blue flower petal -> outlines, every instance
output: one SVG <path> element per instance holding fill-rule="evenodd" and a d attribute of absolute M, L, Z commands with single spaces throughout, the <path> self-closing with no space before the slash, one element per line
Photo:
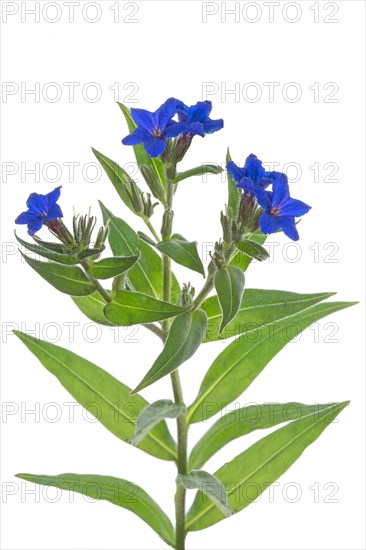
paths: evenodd
<path fill-rule="evenodd" d="M 37 217 L 36 215 L 28 210 L 28 211 L 22 213 L 16 218 L 15 223 L 18 224 L 28 224 L 30 220 L 31 221 L 35 220 Z"/>
<path fill-rule="evenodd" d="M 169 98 L 165 103 L 158 108 L 155 114 L 155 118 L 159 129 L 164 130 L 168 124 L 171 118 L 176 114 L 178 101 L 174 98 Z"/>
<path fill-rule="evenodd" d="M 48 214 L 45 218 L 42 219 L 45 221 L 55 219 L 63 217 L 63 214 L 61 209 L 59 205 L 57 204 L 55 204 L 50 210 Z"/>
<path fill-rule="evenodd" d="M 49 209 L 50 209 L 57 204 L 55 203 L 59 200 L 61 192 L 61 186 L 60 186 L 56 188 L 51 192 L 45 195 L 45 198 L 47 202 L 48 208 Z"/>
<path fill-rule="evenodd" d="M 29 221 L 28 224 L 28 233 L 31 237 L 32 236 L 41 229 L 43 224 L 43 220 L 39 218 L 35 218 L 35 219 Z"/>
<path fill-rule="evenodd" d="M 185 133 L 188 134 L 199 135 L 200 137 L 204 137 L 205 133 L 204 126 L 201 122 L 194 122 L 190 124 L 189 124 L 187 128 L 185 129 Z"/>
<path fill-rule="evenodd" d="M 135 145 L 141 143 L 146 139 L 150 139 L 151 135 L 145 130 L 143 128 L 137 127 L 131 134 L 122 139 L 122 143 L 125 145 Z"/>
<path fill-rule="evenodd" d="M 295 221 L 294 217 L 290 216 L 279 216 L 278 215 L 277 220 L 281 229 L 282 229 L 286 236 L 287 236 L 294 241 L 295 241 L 299 240 L 299 236 L 298 232 L 296 228 Z"/>
<path fill-rule="evenodd" d="M 151 134 L 153 132 L 155 125 L 155 113 L 151 113 L 151 112 L 144 109 L 132 108 L 131 113 L 132 118 L 136 124 Z"/>
<path fill-rule="evenodd" d="M 265 189 L 270 185 L 274 182 L 273 181 L 271 178 L 266 177 L 258 180 L 256 185 L 257 185 Z"/>
<path fill-rule="evenodd" d="M 270 172 L 265 171 L 263 175 L 263 177 L 272 179 L 273 180 L 282 175 L 282 173 L 277 171 L 268 171 Z"/>
<path fill-rule="evenodd" d="M 48 210 L 48 203 L 46 198 L 44 195 L 36 193 L 32 193 L 28 198 L 26 202 L 27 207 L 36 215 L 39 216 L 43 216 L 47 214 Z"/>
<path fill-rule="evenodd" d="M 245 177 L 241 179 L 241 180 L 236 186 L 237 188 L 241 188 L 246 191 L 248 191 L 251 193 L 255 192 L 254 191 L 254 187 L 255 187 L 251 179 L 247 177 Z"/>
<path fill-rule="evenodd" d="M 277 232 L 277 231 L 280 227 L 279 220 L 279 218 L 267 212 L 263 212 L 260 218 L 259 223 L 261 231 L 265 234 L 269 234 Z"/>
<path fill-rule="evenodd" d="M 246 172 L 245 175 L 251 178 L 253 181 L 255 183 L 265 175 L 265 171 L 262 165 L 262 161 L 259 160 L 256 155 L 250 154 L 247 158 L 245 162 L 244 168 Z"/>
<path fill-rule="evenodd" d="M 278 206 L 289 197 L 289 192 L 288 179 L 285 174 L 280 173 L 280 174 L 273 182 L 273 206 Z"/>
<path fill-rule="evenodd" d="M 164 151 L 166 147 L 166 138 L 152 137 L 148 140 L 144 141 L 144 146 L 147 153 L 152 157 L 156 157 L 162 154 Z"/>
<path fill-rule="evenodd" d="M 220 130 L 222 129 L 224 125 L 224 121 L 221 119 L 217 119 L 219 120 L 211 120 L 203 121 L 204 128 L 206 133 L 210 134 Z"/>
<path fill-rule="evenodd" d="M 307 213 L 311 208 L 310 206 L 303 202 L 296 199 L 289 198 L 281 204 L 280 213 L 284 216 L 297 216 L 295 217 L 301 216 Z"/>
<path fill-rule="evenodd" d="M 175 137 L 182 133 L 186 128 L 186 124 L 182 122 L 178 122 L 172 121 L 171 122 L 165 129 L 164 133 L 166 137 L 171 138 Z"/>
<path fill-rule="evenodd" d="M 262 208 L 266 210 L 270 210 L 272 208 L 272 204 L 271 195 L 263 188 L 259 186 L 254 186 L 253 189 L 255 195 L 259 204 Z"/>
<path fill-rule="evenodd" d="M 227 164 L 227 171 L 229 175 L 235 182 L 239 183 L 242 179 L 242 178 L 246 176 L 246 170 L 236 165 L 233 161 L 229 161 Z"/>

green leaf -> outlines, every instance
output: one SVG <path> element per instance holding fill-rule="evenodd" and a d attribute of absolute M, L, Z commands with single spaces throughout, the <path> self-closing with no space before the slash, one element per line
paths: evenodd
<path fill-rule="evenodd" d="M 78 474 L 68 473 L 57 475 L 46 475 L 26 474 L 20 473 L 16 477 L 27 481 L 64 490 L 73 491 L 81 494 L 87 497 L 98 500 L 104 500 L 131 511 L 138 516 L 145 522 L 169 545 L 174 547 L 174 529 L 168 517 L 156 502 L 140 487 L 134 483 L 117 477 L 99 475 L 95 474 Z"/>
<path fill-rule="evenodd" d="M 135 432 L 136 419 L 141 412 L 149 403 L 139 395 L 130 396 L 130 388 L 99 367 L 87 360 L 66 349 L 32 337 L 16 330 L 15 333 L 27 347 L 39 360 L 46 369 L 54 375 L 79 404 L 85 408 L 99 420 L 110 432 L 123 441 L 128 442 Z M 165 460 L 174 460 L 176 456 L 175 443 L 171 436 L 165 423 L 162 422 L 153 429 L 137 447 L 152 455 Z"/>
<path fill-rule="evenodd" d="M 133 391 L 136 392 L 150 385 L 158 380 L 174 371 L 179 366 L 190 358 L 196 351 L 201 343 L 205 333 L 207 320 L 207 316 L 203 310 L 199 309 L 193 312 L 188 311 L 176 317 L 172 324 L 163 350 L 156 360 L 151 368 L 139 384 Z"/>
<path fill-rule="evenodd" d="M 236 181 L 235 183 L 227 172 L 228 188 L 228 205 L 231 210 L 233 219 L 236 220 L 238 216 L 239 212 L 239 208 L 242 191 L 236 187 Z M 226 158 L 226 164 L 232 160 L 229 149 L 228 148 Z"/>
<path fill-rule="evenodd" d="M 252 405 L 238 409 L 227 414 L 220 418 L 204 435 L 196 444 L 192 450 L 189 459 L 189 469 L 200 468 L 217 452 L 227 444 L 236 439 L 259 429 L 271 428 L 278 424 L 297 419 L 310 414 L 317 414 L 323 409 L 331 407 L 335 403 L 309 405 L 305 405 L 301 403 L 291 402 L 279 404 L 277 403 L 272 403 L 260 405 Z"/>
<path fill-rule="evenodd" d="M 233 515 L 234 513 L 233 509 L 228 505 L 227 498 L 227 494 L 224 485 L 214 476 L 203 470 L 192 470 L 190 473 L 185 475 L 179 474 L 176 481 L 183 483 L 181 484 L 187 489 L 195 489 L 201 491 L 207 496 L 208 496 L 214 506 L 226 517 Z"/>
<path fill-rule="evenodd" d="M 287 319 L 283 319 L 262 327 L 256 336 L 248 338 L 241 337 L 230 344 L 213 362 L 203 380 L 197 398 L 188 410 L 188 421 L 192 423 L 205 420 L 239 397 L 277 353 L 290 341 L 310 325 L 325 316 L 355 304 L 348 302 L 333 302 L 331 303 L 319 304 L 296 314 Z M 211 405 L 216 403 L 217 407 L 214 412 Z M 209 411 L 207 405 L 211 406 Z"/>
<path fill-rule="evenodd" d="M 260 244 L 251 240 L 245 239 L 242 241 L 237 243 L 236 245 L 239 250 L 247 255 L 251 258 L 259 261 L 263 261 L 269 258 L 269 254 L 265 248 Z"/>
<path fill-rule="evenodd" d="M 177 418 L 185 408 L 182 403 L 175 403 L 170 400 L 162 399 L 164 400 L 159 400 L 147 406 L 140 414 L 137 419 L 136 426 L 136 430 L 134 435 L 130 441 L 131 444 L 136 445 L 141 441 L 152 428 L 162 420 L 169 417 L 170 419 Z"/>
<path fill-rule="evenodd" d="M 230 265 L 217 270 L 215 277 L 215 287 L 222 312 L 222 319 L 219 331 L 220 335 L 227 324 L 235 318 L 240 308 L 244 292 L 245 282 L 245 276 L 241 269 L 235 266 L 230 266 Z"/>
<path fill-rule="evenodd" d="M 188 170 L 183 172 L 177 173 L 173 183 L 177 183 L 183 180 L 193 176 L 202 176 L 206 174 L 212 174 L 216 175 L 223 172 L 223 169 L 219 165 L 213 164 L 204 164 Z"/>
<path fill-rule="evenodd" d="M 104 314 L 104 310 L 106 303 L 102 296 L 98 292 L 94 292 L 88 296 L 72 296 L 72 299 L 81 312 L 93 321 L 99 324 L 107 326 L 113 326 L 113 323 L 109 322 L 106 318 Z"/>
<path fill-rule="evenodd" d="M 128 224 L 121 219 L 115 216 L 100 202 L 101 209 L 103 214 L 104 223 L 110 220 L 109 242 L 114 255 L 116 256 L 134 254 L 138 248 L 141 254 L 138 262 L 129 270 L 128 277 L 132 285 L 135 290 L 152 296 L 158 299 L 163 298 L 163 266 L 161 257 L 148 244 L 138 237 L 138 236 Z M 172 301 L 178 301 L 180 294 L 180 290 L 179 285 L 174 275 L 172 275 Z"/>
<path fill-rule="evenodd" d="M 173 234 L 170 240 L 162 241 L 157 244 L 157 248 L 177 263 L 195 271 L 205 276 L 205 271 L 197 250 L 197 242 L 188 242 L 185 238 L 178 234 Z"/>
<path fill-rule="evenodd" d="M 140 256 L 139 251 L 136 255 L 106 258 L 94 263 L 89 265 L 88 270 L 89 274 L 93 277 L 100 279 L 106 279 L 114 277 L 129 270 L 136 262 Z"/>
<path fill-rule="evenodd" d="M 243 298 L 239 311 L 234 321 L 230 322 L 221 335 L 223 339 L 232 337 L 241 334 L 254 333 L 260 330 L 263 326 L 294 314 L 307 308 L 321 301 L 334 295 L 334 293 L 301 294 L 297 293 L 275 290 L 246 289 Z M 208 318 L 208 326 L 204 342 L 217 341 L 220 337 L 219 330 L 222 320 L 222 312 L 216 295 L 204 300 L 200 307 L 206 311 Z"/>
<path fill-rule="evenodd" d="M 22 253 L 21 253 L 27 263 L 42 277 L 59 291 L 74 296 L 85 296 L 94 292 L 94 286 L 82 270 L 76 266 L 72 266 L 62 265 L 50 262 L 42 262 L 31 258 Z"/>
<path fill-rule="evenodd" d="M 214 475 L 225 485 L 229 504 L 236 512 L 240 511 L 250 504 L 289 468 L 300 456 L 306 448 L 319 437 L 324 430 L 348 404 L 349 402 L 335 404 L 321 411 L 316 415 L 310 414 L 283 427 L 273 432 L 253 445 L 247 450 L 240 454 L 217 471 Z M 189 531 L 204 529 L 225 518 L 225 515 L 199 492 L 187 516 L 186 526 Z"/>
<path fill-rule="evenodd" d="M 75 265 L 81 263 L 76 254 L 67 254 L 62 248 L 62 253 L 50 249 L 39 244 L 30 243 L 24 240 L 17 236 L 15 231 L 15 236 L 18 242 L 25 248 L 38 255 L 62 264 L 67 265 Z"/>
<path fill-rule="evenodd" d="M 43 240 L 35 234 L 33 237 L 34 241 L 39 245 L 43 247 L 58 253 L 60 254 L 64 254 L 65 252 L 64 245 L 59 243 L 52 242 L 48 242 Z"/>
<path fill-rule="evenodd" d="M 132 212 L 136 213 L 126 188 L 130 191 L 131 189 L 131 184 L 133 181 L 129 174 L 115 162 L 104 155 L 95 149 L 91 148 L 94 154 L 100 163 L 113 185 L 118 194 L 122 200 L 126 205 Z"/>
<path fill-rule="evenodd" d="M 156 299 L 148 295 L 136 292 L 120 290 L 116 292 L 112 302 L 108 303 L 105 307 L 104 314 L 109 321 L 118 326 L 128 326 L 138 324 L 143 324 L 156 321 L 160 321 L 178 315 L 183 312 L 186 308 Z"/>
<path fill-rule="evenodd" d="M 253 258 L 249 255 L 239 250 L 237 250 L 230 261 L 230 265 L 235 265 L 241 269 L 245 272 L 251 263 Z M 262 246 L 268 236 L 261 233 L 251 235 L 250 239 L 245 239 L 251 242 L 257 243 Z"/>

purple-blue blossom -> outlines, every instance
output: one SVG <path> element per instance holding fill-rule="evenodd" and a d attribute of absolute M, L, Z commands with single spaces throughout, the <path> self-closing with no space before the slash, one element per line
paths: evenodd
<path fill-rule="evenodd" d="M 20 214 L 15 221 L 16 224 L 26 224 L 28 228 L 28 234 L 32 236 L 39 231 L 45 222 L 55 219 L 62 218 L 63 214 L 60 207 L 57 203 L 60 196 L 61 185 L 49 193 L 45 195 L 35 193 L 31 193 L 26 203 L 28 210 Z"/>

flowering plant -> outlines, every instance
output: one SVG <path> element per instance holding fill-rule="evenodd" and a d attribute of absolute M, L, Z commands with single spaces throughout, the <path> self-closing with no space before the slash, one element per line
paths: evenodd
<path fill-rule="evenodd" d="M 57 290 L 71 296 L 76 306 L 94 322 L 109 326 L 141 325 L 155 334 L 162 342 L 162 351 L 134 388 L 130 388 L 98 366 L 68 350 L 16 331 L 26 346 L 83 407 L 94 401 L 102 413 L 97 418 L 112 434 L 159 459 L 174 462 L 177 468 L 175 495 L 175 528 L 165 512 L 141 487 L 135 486 L 133 499 L 128 499 L 131 483 L 121 478 L 89 474 L 36 475 L 18 474 L 20 478 L 109 501 L 138 515 L 171 547 L 183 550 L 187 533 L 206 528 L 245 508 L 289 468 L 349 402 L 306 405 L 294 402 L 248 406 L 220 417 L 190 450 L 188 444 L 188 429 L 191 424 L 206 421 L 242 395 L 269 362 L 292 338 L 324 316 L 348 307 L 354 303 L 326 301 L 333 293 L 300 294 L 283 291 L 245 288 L 245 273 L 252 260 L 263 262 L 270 257 L 264 245 L 267 234 L 282 232 L 292 240 L 299 240 L 296 219 L 310 211 L 308 204 L 291 197 L 287 177 L 283 173 L 266 171 L 259 159 L 251 153 L 241 168 L 227 155 L 228 201 L 221 215 L 222 236 L 215 244 L 206 273 L 195 243 L 173 231 L 173 199 L 179 192 L 178 186 L 187 178 L 205 174 L 220 174 L 222 167 L 207 163 L 185 171 L 177 170 L 196 136 L 202 137 L 222 129 L 224 121 L 211 119 L 211 102 L 205 101 L 189 107 L 171 97 L 154 112 L 120 106 L 130 132 L 121 142 L 133 147 L 137 163 L 149 191 L 141 190 L 133 179 L 115 162 L 97 151 L 93 150 L 123 203 L 145 223 L 151 235 L 135 230 L 100 202 L 104 223 L 94 238 L 95 217 L 74 215 L 70 230 L 64 222 L 59 204 L 60 186 L 44 196 L 33 192 L 27 200 L 27 210 L 18 216 L 15 223 L 27 225 L 30 242 L 16 236 L 19 243 L 43 260 L 23 254 L 27 263 Z M 188 407 L 185 403 L 178 368 L 189 360 L 201 344 L 235 337 L 212 363 L 203 379 L 196 398 Z M 206 462 L 229 442 L 256 430 L 274 427 L 284 423 L 212 474 L 202 468 Z M 149 404 L 139 393 L 169 374 L 175 399 L 163 398 Z M 172 270 L 172 261 L 202 275 L 206 280 L 197 294 L 189 282 L 180 285 Z M 158 203 L 164 208 L 159 234 L 150 220 Z M 57 240 L 46 241 L 37 235 L 45 225 Z M 197 491 L 192 506 L 186 511 L 186 490 Z M 172 437 L 166 419 L 176 419 L 177 438 Z M 108 240 L 113 256 L 102 258 Z"/>

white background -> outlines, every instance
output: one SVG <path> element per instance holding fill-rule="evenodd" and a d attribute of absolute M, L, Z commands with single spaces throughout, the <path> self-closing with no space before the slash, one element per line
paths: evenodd
<path fill-rule="evenodd" d="M 40 20 L 25 11 L 35 7 L 36 2 L 2 2 L 3 80 L 6 85 L 2 106 L 3 344 L 3 405 L 8 414 L 2 418 L 3 464 L 2 548 L 7 549 L 160 549 L 165 546 L 151 529 L 131 513 L 104 502 L 88 503 L 79 495 L 45 493 L 17 480 L 16 472 L 48 473 L 77 472 L 120 476 L 142 485 L 173 518 L 174 465 L 160 461 L 122 443 L 77 407 L 73 423 L 69 417 L 71 397 L 10 332 L 12 326 L 54 341 L 99 364 L 125 383 L 135 386 L 161 349 L 153 334 L 141 330 L 129 341 L 114 343 L 114 333 L 106 327 L 99 336 L 68 297 L 57 292 L 21 261 L 15 252 L 13 219 L 23 210 L 30 191 L 45 193 L 62 183 L 62 209 L 69 224 L 73 211 L 98 214 L 97 198 L 130 223 L 137 223 L 119 200 L 106 175 L 91 183 L 97 172 L 86 164 L 95 162 L 90 145 L 123 165 L 133 160 L 133 151 L 119 142 L 127 132 L 115 100 L 154 111 L 167 97 L 175 96 L 190 104 L 202 99 L 213 100 L 213 118 L 224 118 L 225 129 L 202 140 L 198 136 L 184 162 L 186 168 L 205 162 L 224 162 L 227 145 L 240 164 L 251 151 L 265 162 L 278 162 L 277 170 L 291 162 L 292 194 L 314 207 L 299 225 L 301 243 L 295 248 L 282 234 L 268 240 L 277 244 L 270 263 L 253 265 L 247 275 L 247 287 L 286 289 L 301 292 L 337 291 L 339 300 L 359 300 L 361 304 L 320 321 L 316 331 L 307 330 L 298 342 L 286 346 L 240 399 L 240 404 L 295 400 L 308 403 L 351 399 L 351 404 L 280 480 L 272 500 L 267 490 L 260 500 L 236 516 L 188 536 L 188 549 L 363 549 L 364 494 L 364 363 L 363 358 L 364 154 L 364 5 L 363 1 L 275 3 L 272 21 L 268 2 L 236 2 L 237 15 L 224 15 L 235 3 L 168 2 L 146 1 L 119 5 L 119 21 L 115 22 L 117 2 L 75 3 L 75 22 L 69 22 L 69 9 L 64 2 L 39 2 Z M 198 178 L 181 184 L 176 201 L 175 229 L 200 244 L 215 241 L 220 235 L 219 213 L 226 199 L 226 184 L 218 175 L 203 182 Z M 205 371 L 224 343 L 205 345 L 181 370 L 187 402 L 193 401 Z M 227 446 L 206 464 L 211 473 L 262 436 L 256 432 Z M 148 400 L 172 396 L 167 379 L 143 392 Z M 201 286 L 201 278 L 177 267 L 181 280 Z M 203 425 L 194 425 L 191 432 L 192 443 L 202 433 Z M 39 162 L 40 176 L 24 173 Z M 73 101 L 66 83 L 78 83 Z M 40 98 L 23 92 L 39 85 Z M 319 484 L 319 502 L 314 502 L 313 484 Z M 67 323 L 78 322 L 72 339 Z M 72 178 L 68 167 L 71 162 L 79 163 Z M 310 167 L 317 163 L 320 169 L 318 181 Z M 333 181 L 327 181 L 333 165 L 338 166 Z M 39 407 L 39 415 L 25 414 L 26 410 Z M 216 11 L 202 22 L 204 10 Z M 268 83 L 277 83 L 270 99 Z M 120 330 L 120 340 L 133 332 Z M 237 87 L 238 96 L 224 93 Z M 55 413 L 62 415 L 60 421 L 52 422 Z M 96 89 L 101 97 L 93 102 Z"/>

